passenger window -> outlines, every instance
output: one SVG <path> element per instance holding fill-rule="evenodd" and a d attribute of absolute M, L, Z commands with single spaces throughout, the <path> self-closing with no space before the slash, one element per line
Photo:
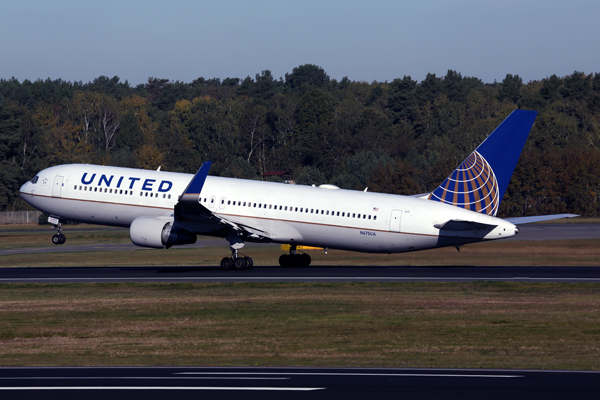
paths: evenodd
<path fill-rule="evenodd" d="M 171 197 L 170 193 L 168 196 L 169 200 Z"/>
<path fill-rule="evenodd" d="M 295 212 L 298 212 L 298 207 L 295 207 Z"/>
<path fill-rule="evenodd" d="M 368 217 L 369 221 L 371 219 L 371 215 L 369 215 Z"/>
<path fill-rule="evenodd" d="M 346 216 L 345 215 L 344 211 L 343 213 L 342 211 L 342 217 Z"/>
<path fill-rule="evenodd" d="M 94 188 L 94 191 L 97 192 L 97 188 Z"/>
<path fill-rule="evenodd" d="M 310 212 L 313 213 L 314 209 L 313 210 L 312 208 Z"/>
<path fill-rule="evenodd" d="M 272 205 L 269 205 L 269 209 L 272 209 Z"/>

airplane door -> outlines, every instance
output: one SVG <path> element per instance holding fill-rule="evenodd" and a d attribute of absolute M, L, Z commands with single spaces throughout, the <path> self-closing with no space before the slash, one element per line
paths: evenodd
<path fill-rule="evenodd" d="M 216 199 L 213 195 L 211 198 L 210 196 L 210 208 L 213 209 L 216 207 Z"/>
<path fill-rule="evenodd" d="M 224 209 L 225 207 L 225 202 L 226 200 L 223 196 L 220 200 L 220 204 L 219 207 L 220 209 Z"/>
<path fill-rule="evenodd" d="M 57 175 L 54 179 L 53 183 L 52 192 L 52 197 L 60 198 L 61 196 L 61 189 L 63 185 L 63 178 L 65 177 Z"/>
<path fill-rule="evenodd" d="M 400 232 L 401 225 L 402 211 L 403 210 L 393 210 L 390 219 L 390 231 L 393 232 Z"/>

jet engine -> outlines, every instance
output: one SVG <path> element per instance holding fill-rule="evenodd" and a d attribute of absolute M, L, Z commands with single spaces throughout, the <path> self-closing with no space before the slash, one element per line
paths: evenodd
<path fill-rule="evenodd" d="M 172 220 L 149 217 L 137 217 L 132 223 L 130 227 L 130 239 L 136 246 L 155 248 L 168 248 L 174 245 L 194 244 L 197 239 L 196 234 L 180 228 L 174 228 Z"/>

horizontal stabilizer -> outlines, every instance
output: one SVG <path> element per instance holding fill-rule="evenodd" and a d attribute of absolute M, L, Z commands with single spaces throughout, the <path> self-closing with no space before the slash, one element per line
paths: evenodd
<path fill-rule="evenodd" d="M 524 217 L 506 218 L 505 220 L 514 224 L 519 225 L 537 222 L 552 220 L 566 218 L 570 218 L 579 217 L 579 215 L 573 214 L 553 214 L 555 215 L 534 216 L 528 217 Z"/>
<path fill-rule="evenodd" d="M 475 222 L 471 221 L 455 220 L 450 220 L 443 223 L 433 225 L 434 227 L 441 230 L 454 231 L 462 231 L 485 230 L 492 230 L 497 227 L 497 225 L 493 225 Z"/>

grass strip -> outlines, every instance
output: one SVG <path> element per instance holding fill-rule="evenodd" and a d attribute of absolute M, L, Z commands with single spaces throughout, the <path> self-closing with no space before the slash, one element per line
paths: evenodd
<path fill-rule="evenodd" d="M 600 370 L 600 284 L 470 282 L 466 283 L 287 283 L 59 284 L 0 284 L 0 366 L 119 365 L 217 365 L 493 368 L 526 368 Z"/>
<path fill-rule="evenodd" d="M 308 251 L 312 258 L 312 266 L 327 265 L 383 266 L 387 265 L 468 266 L 595 266 L 600 265 L 600 239 L 580 240 L 530 241 L 495 242 L 466 245 L 458 253 L 454 247 L 428 250 L 420 252 L 393 254 L 373 254 L 331 250 L 326 254 L 321 250 Z M 93 252 L 27 253 L 0 256 L 0 267 L 63 267 L 142 266 L 218 266 L 222 257 L 230 255 L 227 242 L 221 247 L 191 248 L 180 247 L 166 250 L 148 249 L 124 250 L 112 250 Z M 244 248 L 244 252 L 252 257 L 256 266 L 269 266 L 278 265 L 278 258 L 284 251 L 277 245 L 255 245 Z"/>

